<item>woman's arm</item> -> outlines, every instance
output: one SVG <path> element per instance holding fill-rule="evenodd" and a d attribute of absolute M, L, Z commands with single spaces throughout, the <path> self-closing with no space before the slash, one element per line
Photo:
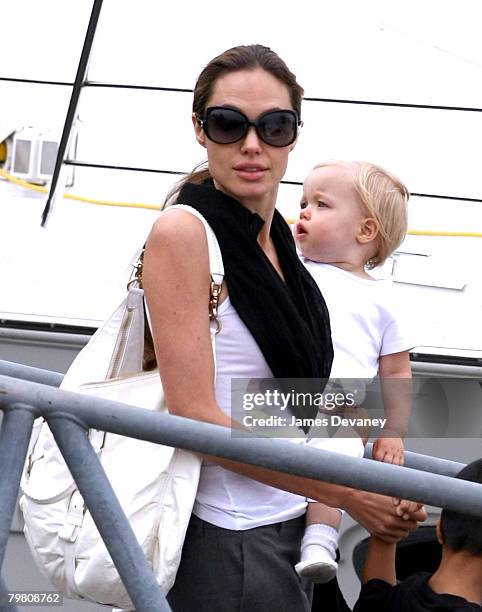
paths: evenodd
<path fill-rule="evenodd" d="M 220 409 L 215 399 L 214 382 L 214 368 L 208 314 L 210 279 L 207 240 L 202 223 L 188 212 L 174 210 L 162 214 L 155 224 L 146 244 L 143 271 L 143 284 L 151 321 L 155 351 L 169 413 L 230 427 L 231 421 Z"/>
<path fill-rule="evenodd" d="M 174 210 L 162 215 L 155 224 L 147 243 L 144 261 L 143 282 L 151 320 L 157 360 L 169 411 L 173 414 L 229 427 L 233 425 L 231 419 L 222 412 L 215 399 L 213 359 L 208 318 L 208 307 L 210 280 L 207 241 L 204 229 L 200 221 L 188 213 L 180 210 Z M 349 488 L 213 457 L 213 461 L 226 468 L 269 485 L 318 500 L 331 506 L 344 508 L 351 513 L 356 512 L 359 503 L 366 503 L 366 496 L 375 495 L 366 493 L 362 500 L 359 496 L 361 492 Z M 385 536 L 400 528 L 390 499 L 376 494 L 378 512 L 376 516 L 370 511 L 362 513 L 362 524 L 372 532 L 382 523 Z M 416 521 L 403 522 L 403 534 L 416 527 Z M 385 516 L 385 521 L 380 517 L 380 513 Z"/>

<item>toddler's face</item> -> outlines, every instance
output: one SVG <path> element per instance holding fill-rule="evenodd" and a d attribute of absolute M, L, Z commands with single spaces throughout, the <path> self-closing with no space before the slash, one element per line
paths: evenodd
<path fill-rule="evenodd" d="M 298 247 L 304 256 L 311 260 L 324 263 L 343 263 L 358 246 L 356 238 L 360 229 L 360 225 L 364 217 L 362 212 L 354 185 L 354 178 L 355 166 L 351 164 L 326 166 L 312 170 L 304 182 L 300 216 L 295 228 L 295 239 Z"/>

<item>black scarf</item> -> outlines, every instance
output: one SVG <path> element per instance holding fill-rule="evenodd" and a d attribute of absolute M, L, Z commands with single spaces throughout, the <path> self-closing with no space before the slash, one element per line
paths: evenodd
<path fill-rule="evenodd" d="M 212 228 L 218 240 L 224 261 L 225 278 L 231 303 L 255 339 L 275 378 L 329 378 L 333 356 L 328 310 L 318 287 L 298 258 L 291 231 L 279 212 L 275 211 L 270 232 L 285 279 L 284 283 L 258 243 L 257 238 L 264 222 L 256 213 L 252 213 L 233 198 L 214 188 L 212 181 L 208 180 L 201 184 L 186 183 L 178 195 L 178 203 L 187 204 L 198 210 L 206 219 Z"/>

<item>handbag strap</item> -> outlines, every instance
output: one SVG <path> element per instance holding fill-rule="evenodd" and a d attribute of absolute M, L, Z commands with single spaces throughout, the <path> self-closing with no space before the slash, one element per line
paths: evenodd
<path fill-rule="evenodd" d="M 185 210 L 199 219 L 202 223 L 205 229 L 208 245 L 209 262 L 211 279 L 209 307 L 209 318 L 216 323 L 216 333 L 219 333 L 221 326 L 218 316 L 218 307 L 224 276 L 224 267 L 221 252 L 218 241 L 214 232 L 209 224 L 201 213 L 191 206 L 182 204 L 175 204 L 164 210 L 168 211 L 174 209 L 178 209 Z"/>
<path fill-rule="evenodd" d="M 222 285 L 224 277 L 224 267 L 221 252 L 217 238 L 209 224 L 204 217 L 199 211 L 188 205 L 178 204 L 170 206 L 163 211 L 164 213 L 174 209 L 179 209 L 184 210 L 196 217 L 202 222 L 205 229 L 208 245 L 210 273 L 213 282 L 218 285 Z M 145 248 L 145 244 L 137 259 L 135 264 L 133 264 L 134 272 L 129 284 L 136 283 L 142 289 L 142 279 L 143 263 Z"/>
<path fill-rule="evenodd" d="M 218 317 L 218 308 L 224 275 L 224 268 L 222 256 L 219 244 L 215 234 L 211 227 L 202 214 L 197 210 L 189 205 L 179 204 L 174 204 L 165 209 L 164 213 L 170 210 L 177 209 L 185 210 L 200 220 L 204 227 L 206 234 L 208 245 L 209 264 L 211 280 L 209 306 L 209 318 L 216 323 L 216 333 L 219 333 L 221 326 Z M 128 288 L 134 285 L 142 289 L 142 284 L 143 264 L 145 249 L 145 244 L 132 268 L 134 268 L 133 275 L 128 284 Z"/>
<path fill-rule="evenodd" d="M 221 252 L 218 241 L 211 227 L 202 214 L 197 210 L 189 205 L 181 204 L 174 204 L 165 209 L 166 212 L 173 209 L 179 209 L 184 210 L 195 216 L 202 222 L 205 229 L 208 243 L 208 247 L 210 268 L 210 273 L 213 281 L 218 285 L 222 285 L 224 274 L 224 267 Z"/>

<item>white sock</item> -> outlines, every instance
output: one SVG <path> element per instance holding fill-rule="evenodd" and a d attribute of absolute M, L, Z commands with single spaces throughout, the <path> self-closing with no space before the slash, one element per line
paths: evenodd
<path fill-rule="evenodd" d="M 323 524 L 313 524 L 307 526 L 301 543 L 301 561 L 311 561 L 315 562 L 319 559 L 323 560 L 328 556 L 331 560 L 335 561 L 338 541 L 338 531 L 333 527 Z"/>

